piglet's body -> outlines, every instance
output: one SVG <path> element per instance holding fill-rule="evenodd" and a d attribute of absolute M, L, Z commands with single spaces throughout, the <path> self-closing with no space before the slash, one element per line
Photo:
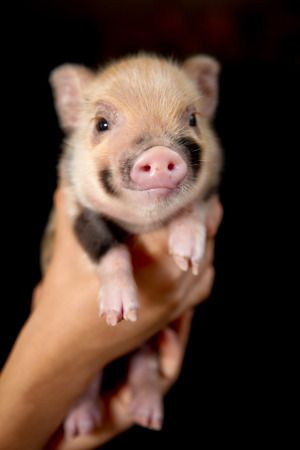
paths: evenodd
<path fill-rule="evenodd" d="M 101 289 L 99 293 L 99 311 L 109 325 L 115 325 L 123 319 L 135 322 L 138 318 L 139 303 L 127 242 L 134 236 L 165 226 L 169 229 L 169 251 L 177 265 L 184 271 L 191 269 L 196 275 L 205 249 L 206 230 L 204 224 L 210 196 L 218 186 L 222 160 L 220 147 L 210 124 L 217 102 L 217 78 L 219 67 L 216 61 L 206 56 L 197 56 L 189 59 L 181 66 L 162 58 L 140 54 L 111 64 L 95 73 L 81 66 L 65 65 L 55 69 L 51 76 L 57 111 L 63 128 L 67 134 L 67 141 L 60 165 L 60 181 L 69 195 L 69 211 L 73 221 L 75 233 L 101 278 Z M 153 360 L 153 353 L 148 348 L 134 357 L 129 377 L 136 385 L 132 413 L 138 423 L 159 429 L 162 419 L 162 402 L 154 380 L 158 377 L 158 367 L 150 363 L 146 373 L 147 361 Z M 66 432 L 70 436 L 90 431 L 99 419 L 92 406 L 87 413 L 77 413 L 88 402 L 84 401 L 76 405 L 66 422 Z"/>

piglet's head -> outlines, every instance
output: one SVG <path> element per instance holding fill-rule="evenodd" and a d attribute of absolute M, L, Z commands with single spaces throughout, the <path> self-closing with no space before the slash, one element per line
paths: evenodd
<path fill-rule="evenodd" d="M 212 180 L 218 176 L 220 150 L 210 124 L 217 105 L 219 64 L 209 56 L 196 56 L 188 59 L 181 66 L 162 58 L 146 55 L 139 55 L 118 61 L 95 73 L 81 66 L 63 65 L 52 72 L 50 79 L 53 88 L 56 107 L 61 125 L 68 137 L 65 160 L 67 165 L 65 173 L 80 202 L 85 206 L 106 214 L 121 221 L 138 225 L 161 222 L 198 197 L 204 195 Z"/>

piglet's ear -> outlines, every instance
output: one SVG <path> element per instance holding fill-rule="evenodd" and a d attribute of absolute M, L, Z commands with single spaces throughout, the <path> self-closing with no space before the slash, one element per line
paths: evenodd
<path fill-rule="evenodd" d="M 183 64 L 183 68 L 191 79 L 197 84 L 199 90 L 202 95 L 202 113 L 210 119 L 213 117 L 216 109 L 218 98 L 218 76 L 220 69 L 220 65 L 214 58 L 204 55 L 197 55 L 186 60 Z"/>
<path fill-rule="evenodd" d="M 77 65 L 67 64 L 58 67 L 51 72 L 49 80 L 53 90 L 55 104 L 60 123 L 63 129 L 68 132 L 71 131 L 78 126 L 79 122 L 82 99 L 82 94 L 85 88 L 93 79 L 93 72 L 83 66 Z"/>

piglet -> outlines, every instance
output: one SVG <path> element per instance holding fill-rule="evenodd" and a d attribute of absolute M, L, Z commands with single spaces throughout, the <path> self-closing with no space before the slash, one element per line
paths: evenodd
<path fill-rule="evenodd" d="M 205 248 L 206 234 L 205 221 L 210 199 L 218 187 L 222 165 L 222 151 L 211 123 L 217 105 L 219 64 L 211 57 L 200 55 L 189 58 L 182 64 L 154 55 L 139 54 L 109 64 L 95 72 L 82 66 L 67 64 L 52 71 L 50 79 L 54 94 L 56 108 L 61 125 L 67 136 L 59 167 L 59 181 L 67 193 L 69 202 L 69 213 L 74 226 L 74 232 L 102 281 L 98 299 L 100 316 L 112 327 L 122 320 L 134 321 L 138 320 L 139 302 L 127 240 L 146 232 L 168 226 L 168 250 L 181 271 L 191 270 L 196 276 Z M 128 378 L 134 391 L 131 412 L 136 422 L 154 429 L 161 428 L 163 416 L 162 399 L 158 389 L 158 358 L 150 344 L 135 353 L 130 363 Z M 65 421 L 65 433 L 69 437 L 89 432 L 102 421 L 97 401 L 101 376 L 99 376 L 75 404 Z M 53 229 L 51 220 L 47 229 L 42 259 L 45 268 L 51 256 L 51 234 Z"/>

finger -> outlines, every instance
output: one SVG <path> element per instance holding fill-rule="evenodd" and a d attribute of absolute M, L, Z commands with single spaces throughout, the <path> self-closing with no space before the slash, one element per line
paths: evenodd
<path fill-rule="evenodd" d="M 55 209 L 57 213 L 57 217 L 58 221 L 62 220 L 64 224 L 65 220 L 65 216 L 66 216 L 65 212 L 67 209 L 68 204 L 66 191 L 62 187 L 58 187 L 55 192 L 53 197 L 53 201 Z"/>
<path fill-rule="evenodd" d="M 176 331 L 178 339 L 183 349 L 185 349 L 190 331 L 192 321 L 194 314 L 194 310 L 192 309 L 188 309 L 190 310 L 185 311 L 179 318 L 175 320 L 171 326 Z"/>
<path fill-rule="evenodd" d="M 74 234 L 71 219 L 68 210 L 69 206 L 66 191 L 62 188 L 58 188 L 54 194 L 55 215 L 54 216 L 55 226 L 54 249 L 55 247 L 54 255 L 56 255 L 56 249 L 59 254 L 63 254 L 67 251 L 67 255 L 75 258 L 77 253 L 80 249 L 79 243 L 77 241 Z"/>
<path fill-rule="evenodd" d="M 198 274 L 201 275 L 206 269 L 206 268 L 212 264 L 213 264 L 214 258 L 215 241 L 213 239 L 209 239 L 206 244 L 206 246 L 205 253 L 203 258 L 200 262 L 198 269 Z"/>
<path fill-rule="evenodd" d="M 175 380 L 180 370 L 189 333 L 193 314 L 192 310 L 189 310 L 173 323 L 172 326 L 167 328 L 161 332 L 159 342 L 159 355 L 161 372 L 162 376 L 170 380 Z"/>
<path fill-rule="evenodd" d="M 196 277 L 191 274 L 187 274 L 186 279 L 181 283 L 185 285 L 180 291 L 178 299 L 184 299 L 184 301 L 178 302 L 177 300 L 177 307 L 174 313 L 174 319 L 177 317 L 187 309 L 191 308 L 204 301 L 210 294 L 213 284 L 215 271 L 212 265 L 209 265 L 204 271 L 201 275 Z M 179 285 L 178 291 L 180 287 Z"/>
<path fill-rule="evenodd" d="M 208 214 L 206 222 L 207 229 L 207 233 L 209 237 L 214 237 L 216 234 L 220 224 L 223 217 L 223 208 L 217 195 L 215 195 L 210 201 L 210 205 L 209 207 Z"/>
<path fill-rule="evenodd" d="M 192 286 L 188 294 L 187 304 L 192 307 L 202 302 L 207 299 L 211 292 L 215 275 L 215 271 L 213 266 L 209 266 L 205 271 L 201 279 Z"/>
<path fill-rule="evenodd" d="M 195 276 L 191 271 L 182 273 L 180 278 L 178 278 L 178 284 L 176 292 L 176 296 L 181 303 L 184 305 L 187 303 L 182 299 L 186 299 L 192 287 L 197 283 L 201 282 L 202 276 L 209 266 L 211 266 L 213 262 L 214 252 L 214 241 L 211 239 L 209 239 L 206 245 L 206 248 L 204 256 L 199 266 L 199 273 Z"/>
<path fill-rule="evenodd" d="M 54 195 L 55 215 L 56 235 L 57 239 L 65 240 L 66 237 L 73 236 L 73 232 L 70 217 L 68 213 L 68 207 L 67 194 L 63 188 L 59 188 Z"/>
<path fill-rule="evenodd" d="M 165 378 L 169 380 L 175 378 L 178 372 L 181 361 L 181 345 L 175 330 L 168 327 L 160 333 L 159 340 L 159 350 L 160 367 L 161 375 Z"/>

